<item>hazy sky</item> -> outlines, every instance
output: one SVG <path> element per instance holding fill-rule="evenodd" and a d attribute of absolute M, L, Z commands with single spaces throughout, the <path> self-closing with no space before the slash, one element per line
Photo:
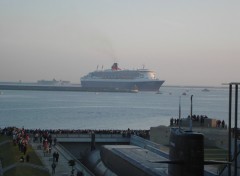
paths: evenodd
<path fill-rule="evenodd" d="M 0 81 L 12 81 L 35 82 L 41 79 L 47 79 L 68 80 L 74 83 L 79 83 L 82 76 L 96 69 L 97 65 L 106 69 L 111 67 L 113 62 L 118 62 L 121 68 L 129 69 L 145 67 L 155 71 L 160 79 L 166 80 L 165 85 L 199 85 L 220 86 L 223 82 L 240 81 L 240 0 L 234 0 L 229 1 L 223 0 L 116 0 L 9 0 L 0 0 Z"/>

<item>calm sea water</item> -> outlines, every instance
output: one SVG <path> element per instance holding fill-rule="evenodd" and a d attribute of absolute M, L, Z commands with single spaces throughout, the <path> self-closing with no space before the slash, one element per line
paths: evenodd
<path fill-rule="evenodd" d="M 209 88 L 210 92 L 203 92 L 201 88 L 169 87 L 161 87 L 161 94 L 157 94 L 153 92 L 125 93 L 81 92 L 59 92 L 37 91 L 1 91 L 0 100 L 0 127 L 13 126 L 29 128 L 33 129 L 37 128 L 46 129 L 125 129 L 129 128 L 134 129 L 148 129 L 151 127 L 161 125 L 169 125 L 169 121 L 171 117 L 177 118 L 179 113 L 179 97 L 181 96 L 182 117 L 187 117 L 190 113 L 190 98 L 193 94 L 193 114 L 200 115 L 206 115 L 211 118 L 216 118 L 228 122 L 228 89 L 220 88 Z M 184 91 L 187 95 L 181 95 Z"/>

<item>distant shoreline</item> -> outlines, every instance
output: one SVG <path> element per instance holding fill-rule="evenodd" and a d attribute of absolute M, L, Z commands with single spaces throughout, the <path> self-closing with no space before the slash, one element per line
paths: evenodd
<path fill-rule="evenodd" d="M 79 84 L 75 84 L 59 85 L 49 84 L 49 85 L 34 83 L 27 83 L 9 82 L 0 82 L 0 90 L 20 90 L 39 91 L 63 91 L 82 92 L 120 92 L 135 93 L 137 93 L 132 90 L 118 89 L 118 90 L 111 88 L 87 88 L 83 87 Z"/>
<path fill-rule="evenodd" d="M 39 84 L 36 82 L 16 82 L 2 81 L 4 82 L 0 82 L 0 88 L 1 90 L 1 86 L 6 85 L 20 85 L 24 86 L 22 85 L 31 86 L 46 86 L 63 87 L 81 87 L 82 89 L 81 84 L 73 83 L 68 84 L 64 85 L 43 85 Z M 206 86 L 202 85 L 164 85 L 164 84 L 160 87 L 168 87 L 185 88 L 222 88 L 224 89 L 229 87 L 226 85 L 213 86 L 205 85 Z"/>
<path fill-rule="evenodd" d="M 207 88 L 221 88 L 225 89 L 229 87 L 225 86 L 221 85 L 223 86 L 198 86 L 184 85 L 162 85 L 162 87 L 169 87 L 184 88 L 204 88 L 202 89 Z"/>

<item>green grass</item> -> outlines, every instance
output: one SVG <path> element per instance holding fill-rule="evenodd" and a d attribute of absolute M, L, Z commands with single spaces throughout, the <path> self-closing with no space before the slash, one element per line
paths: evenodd
<path fill-rule="evenodd" d="M 9 142 L 2 145 L 0 145 L 0 158 L 2 162 L 2 167 L 4 168 L 11 165 L 15 163 L 19 163 L 19 159 L 21 156 L 25 156 L 18 150 L 18 145 L 13 145 L 13 143 L 11 142 Z M 18 166 L 4 173 L 4 176 L 26 176 L 30 175 L 43 176 L 49 176 L 49 173 L 43 171 L 38 169 L 25 166 Z M 27 150 L 26 156 L 27 154 L 30 156 L 30 160 L 29 163 L 41 166 L 43 166 L 42 162 L 36 154 L 32 147 L 29 144 Z M 6 141 L 11 140 L 11 137 L 1 135 L 0 138 L 0 143 Z"/>
<path fill-rule="evenodd" d="M 8 166 L 18 161 L 20 157 L 20 155 L 18 151 L 14 148 L 12 143 L 6 143 L 0 146 L 0 157 L 2 162 L 2 166 L 3 168 Z M 8 140 L 11 138 L 6 138 L 4 139 Z M 2 139 L 2 135 L 0 138 L 1 139 Z"/>
<path fill-rule="evenodd" d="M 21 166 L 23 167 L 16 167 L 4 173 L 4 176 L 34 176 L 32 175 L 37 176 L 49 176 L 49 173 L 44 171 L 40 170 L 25 166 Z"/>
<path fill-rule="evenodd" d="M 222 161 L 226 161 L 228 156 L 227 150 L 222 149 L 218 148 L 212 148 L 208 149 L 205 149 L 204 152 L 204 159 L 207 160 L 213 160 Z"/>
<path fill-rule="evenodd" d="M 204 160 L 208 160 L 223 161 L 227 161 L 228 155 L 228 154 L 227 150 L 222 149 L 218 148 L 208 148 L 206 149 L 205 147 L 204 154 Z M 226 165 L 224 164 L 220 164 L 222 165 L 214 165 L 214 166 L 218 171 L 222 171 L 223 167 L 224 169 Z"/>
<path fill-rule="evenodd" d="M 12 138 L 8 136 L 2 135 L 0 135 L 0 143 L 5 141 L 8 140 L 12 140 Z"/>

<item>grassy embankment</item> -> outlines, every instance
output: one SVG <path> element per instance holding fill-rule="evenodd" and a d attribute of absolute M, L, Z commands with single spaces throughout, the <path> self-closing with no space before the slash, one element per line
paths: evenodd
<path fill-rule="evenodd" d="M 18 150 L 18 146 L 14 146 L 11 140 L 11 137 L 2 135 L 0 135 L 0 144 L 0 159 L 2 163 L 2 168 L 4 169 L 12 165 L 21 163 L 19 161 L 19 160 L 22 155 L 23 157 L 23 154 Z M 38 176 L 49 176 L 51 175 L 47 172 L 43 170 L 29 166 L 20 165 L 10 169 L 5 172 L 4 171 L 4 176 L 33 176 L 31 175 Z M 41 161 L 34 151 L 30 145 L 28 145 L 28 147 L 26 155 L 28 154 L 30 157 L 30 161 L 27 163 L 32 164 L 33 164 L 37 166 L 43 166 L 42 162 Z M 5 141 L 10 141 L 5 143 L 4 144 Z"/>
<path fill-rule="evenodd" d="M 227 150 L 222 149 L 218 148 L 208 148 L 204 150 L 204 159 L 207 160 L 222 161 L 227 161 L 228 155 Z M 213 165 L 213 167 L 215 167 L 218 172 L 220 172 L 225 168 L 226 164 L 223 164 L 219 165 Z"/>
<path fill-rule="evenodd" d="M 222 149 L 218 148 L 208 148 L 204 150 L 204 156 L 205 160 L 210 160 L 223 161 L 227 161 L 228 153 L 227 155 L 227 150 Z"/>

